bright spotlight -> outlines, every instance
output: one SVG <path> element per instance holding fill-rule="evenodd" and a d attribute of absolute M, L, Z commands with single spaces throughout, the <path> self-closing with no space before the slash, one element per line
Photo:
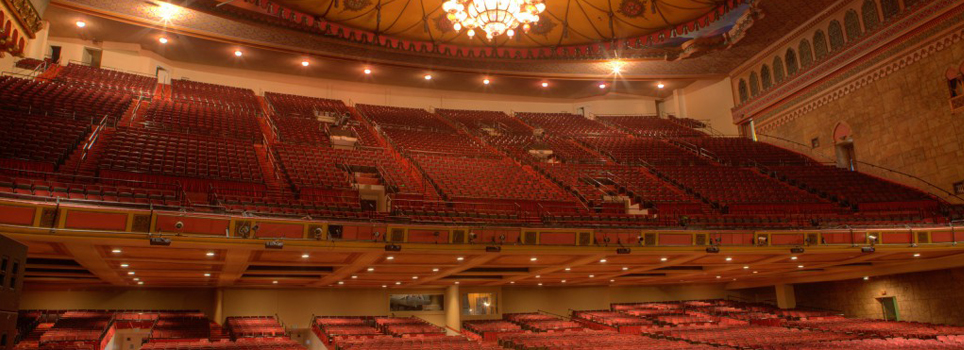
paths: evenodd
<path fill-rule="evenodd" d="M 76 24 L 76 26 L 80 28 L 84 28 L 86 26 L 86 22 L 82 21 L 77 21 Z"/>
<path fill-rule="evenodd" d="M 170 21 L 178 11 L 178 9 L 175 5 L 165 2 L 161 2 L 159 6 L 158 12 L 158 16 L 164 21 Z"/>
<path fill-rule="evenodd" d="M 160 39 L 159 37 L 159 41 L 161 44 L 165 44 L 168 43 L 169 40 L 165 37 L 161 37 Z"/>
<path fill-rule="evenodd" d="M 243 53 L 239 50 L 236 50 L 234 53 L 234 55 L 238 57 L 242 56 Z"/>

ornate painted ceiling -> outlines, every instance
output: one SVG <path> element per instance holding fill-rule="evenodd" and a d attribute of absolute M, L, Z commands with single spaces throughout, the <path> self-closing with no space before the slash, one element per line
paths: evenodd
<path fill-rule="evenodd" d="M 473 46 L 508 46 L 545 47 L 584 44 L 639 37 L 692 22 L 717 10 L 722 10 L 727 1 L 723 0 L 546 0 L 547 8 L 531 31 L 509 38 L 505 36 L 497 37 L 492 41 L 486 39 L 484 35 L 469 37 L 464 30 L 455 32 L 442 7 L 443 0 L 271 0 L 287 8 L 315 16 L 323 20 L 382 35 L 411 40 Z"/>

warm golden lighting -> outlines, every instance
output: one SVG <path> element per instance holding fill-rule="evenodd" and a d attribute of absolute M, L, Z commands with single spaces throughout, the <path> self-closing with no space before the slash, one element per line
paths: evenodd
<path fill-rule="evenodd" d="M 76 26 L 80 28 L 84 28 L 86 25 L 87 24 L 83 21 L 77 21 L 76 24 Z"/>
<path fill-rule="evenodd" d="M 309 65 L 309 61 L 307 60 L 305 60 L 301 62 L 302 66 L 307 67 Z"/>
<path fill-rule="evenodd" d="M 488 79 L 484 79 L 483 82 L 483 84 L 488 85 L 490 84 L 490 80 Z"/>
<path fill-rule="evenodd" d="M 167 2 L 161 2 L 157 10 L 157 15 L 164 21 L 171 21 L 174 16 L 179 12 L 179 9 L 174 5 Z"/>
<path fill-rule="evenodd" d="M 664 84 L 660 82 L 660 84 L 659 82 L 657 86 L 659 89 L 663 89 L 665 86 Z"/>
<path fill-rule="evenodd" d="M 613 74 L 620 74 L 625 63 L 619 60 L 613 60 L 609 63 Z"/>
<path fill-rule="evenodd" d="M 234 55 L 238 57 L 242 56 L 243 53 L 239 50 L 236 50 L 234 53 Z"/>
<path fill-rule="evenodd" d="M 504 34 L 512 38 L 515 34 L 515 29 L 522 24 L 524 32 L 531 28 L 530 23 L 539 22 L 539 14 L 546 10 L 546 6 L 542 0 L 450 0 L 443 3 L 442 8 L 448 13 L 447 17 L 453 24 L 453 29 L 458 31 L 464 28 L 469 28 L 468 37 L 475 37 L 474 29 L 481 29 L 489 39 Z"/>
<path fill-rule="evenodd" d="M 161 37 L 160 39 L 159 37 L 159 41 L 161 44 L 165 44 L 168 43 L 169 40 L 165 37 Z"/>
<path fill-rule="evenodd" d="M 543 88 L 544 86 L 544 88 L 549 86 L 550 85 L 546 82 L 544 82 L 540 85 L 542 85 Z"/>
<path fill-rule="evenodd" d="M 364 70 L 364 74 L 369 75 L 373 72 L 369 69 L 367 68 L 365 69 Z"/>

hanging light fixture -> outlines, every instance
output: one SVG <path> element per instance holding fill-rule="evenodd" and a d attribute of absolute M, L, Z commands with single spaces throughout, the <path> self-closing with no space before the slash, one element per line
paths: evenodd
<path fill-rule="evenodd" d="M 448 13 L 447 17 L 453 24 L 453 28 L 457 31 L 467 27 L 469 37 L 473 37 L 476 29 L 482 30 L 489 39 L 505 34 L 507 36 L 512 38 L 515 34 L 515 29 L 522 25 L 524 32 L 531 28 L 531 24 L 539 21 L 539 14 L 546 10 L 546 6 L 543 0 L 447 0 L 443 5 L 443 9 Z"/>

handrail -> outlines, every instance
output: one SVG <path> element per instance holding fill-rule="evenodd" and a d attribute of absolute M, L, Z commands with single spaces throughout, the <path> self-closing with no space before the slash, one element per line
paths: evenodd
<path fill-rule="evenodd" d="M 964 198 L 917 176 L 893 169 L 866 162 L 858 160 L 854 160 L 857 164 L 867 166 L 877 170 L 881 170 L 899 175 L 919 182 L 927 186 L 931 187 L 948 196 L 957 199 L 962 203 L 964 203 Z M 757 135 L 781 141 L 791 145 L 801 146 L 808 149 L 810 154 L 818 155 L 833 160 L 830 162 L 823 162 L 824 165 L 832 164 L 836 164 L 836 158 L 828 156 L 824 154 L 816 152 L 813 148 L 799 142 L 776 136 L 764 134 L 759 134 Z M 931 193 L 935 197 L 945 200 L 946 199 Z"/>
<path fill-rule="evenodd" d="M 77 169 L 80 165 L 86 159 L 91 149 L 98 139 L 101 131 L 105 128 L 109 115 L 105 115 L 101 120 L 88 138 L 83 148 L 81 162 L 77 163 Z"/>
<path fill-rule="evenodd" d="M 132 112 L 131 118 L 130 118 L 128 126 L 129 127 L 133 125 L 133 122 L 139 110 L 142 100 L 145 96 L 141 95 L 137 95 L 139 96 L 135 102 L 136 104 Z"/>
<path fill-rule="evenodd" d="M 38 171 L 12 168 L 0 167 L 0 173 L 8 173 L 17 174 L 19 173 L 38 176 L 40 180 L 46 181 L 48 177 L 61 177 L 68 176 L 74 179 L 83 179 L 104 181 L 129 183 L 131 187 L 141 184 L 149 185 L 162 186 L 169 189 L 176 190 L 181 189 L 180 184 L 176 183 L 165 183 L 125 179 L 107 178 L 97 176 L 71 175 L 60 173 Z M 33 181 L 38 179 L 29 179 Z"/>

